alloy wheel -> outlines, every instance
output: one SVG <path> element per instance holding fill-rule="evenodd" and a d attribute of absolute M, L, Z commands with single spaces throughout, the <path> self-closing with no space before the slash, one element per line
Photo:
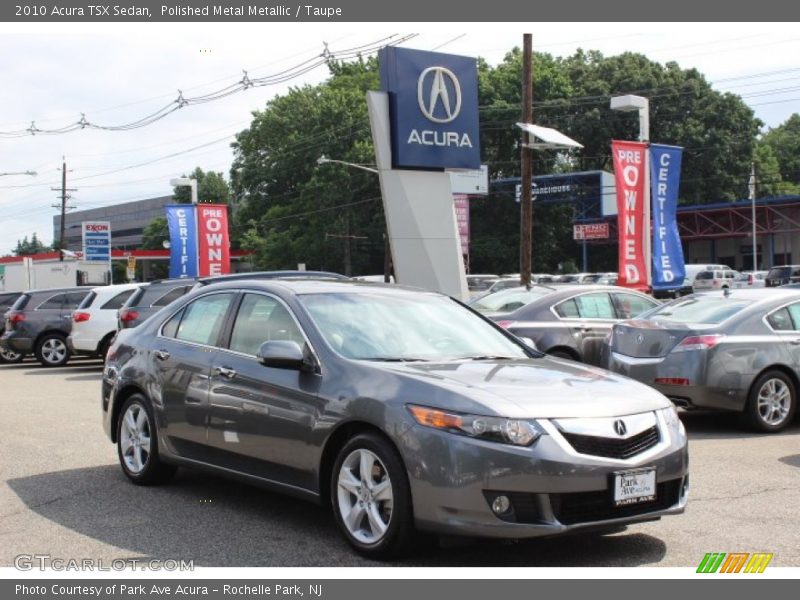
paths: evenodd
<path fill-rule="evenodd" d="M 46 362 L 50 364 L 58 364 L 63 361 L 64 361 L 68 353 L 68 349 L 65 342 L 61 338 L 53 337 L 48 339 L 42 344 L 41 351 L 41 355 Z"/>
<path fill-rule="evenodd" d="M 378 542 L 384 537 L 391 521 L 394 501 L 392 484 L 386 467 L 377 455 L 364 448 L 359 448 L 350 453 L 343 462 L 338 475 L 337 486 L 338 509 L 347 530 L 355 539 L 364 544 L 373 544 Z"/>
<path fill-rule="evenodd" d="M 8 362 L 16 362 L 23 358 L 21 354 L 5 348 L 0 348 L 0 358 Z"/>
<path fill-rule="evenodd" d="M 135 403 L 128 407 L 123 417 L 120 430 L 120 440 L 121 454 L 126 467 L 132 474 L 139 474 L 146 468 L 151 452 L 151 430 L 148 415 L 142 405 Z"/>
<path fill-rule="evenodd" d="M 775 426 L 779 425 L 785 421 L 791 409 L 791 391 L 785 382 L 776 378 L 772 378 L 765 381 L 759 390 L 757 398 L 757 405 L 758 413 L 763 422 L 771 426 Z"/>

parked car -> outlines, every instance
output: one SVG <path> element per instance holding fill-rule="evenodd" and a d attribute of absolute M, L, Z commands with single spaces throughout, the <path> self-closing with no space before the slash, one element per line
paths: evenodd
<path fill-rule="evenodd" d="M 90 288 L 57 288 L 55 289 L 33 290 L 24 292 L 5 314 L 5 331 L 0 339 L 0 346 L 24 355 L 33 353 L 42 366 L 52 367 L 61 366 L 67 363 L 71 355 L 67 342 L 72 323 L 71 315 L 89 292 Z"/>
<path fill-rule="evenodd" d="M 769 271 L 744 271 L 735 279 L 732 287 L 735 289 L 746 289 L 761 288 L 765 287 L 765 279 Z"/>
<path fill-rule="evenodd" d="M 496 275 L 484 274 L 468 274 L 466 277 L 468 289 L 470 296 L 474 297 L 486 292 L 500 277 Z"/>
<path fill-rule="evenodd" d="M 652 386 L 669 397 L 680 407 L 739 411 L 754 428 L 767 432 L 779 431 L 789 424 L 796 410 L 800 364 L 800 290 L 746 290 L 742 289 L 683 297 L 663 305 L 640 319 L 628 321 L 615 326 L 609 341 L 608 369 Z"/>
<path fill-rule="evenodd" d="M 776 287 L 791 283 L 796 283 L 800 282 L 800 265 L 785 265 L 781 266 L 775 266 L 770 269 L 765 280 L 766 287 Z"/>
<path fill-rule="evenodd" d="M 603 344 L 613 324 L 643 313 L 659 305 L 654 299 L 644 294 L 621 287 L 577 285 L 560 288 L 510 313 L 487 315 L 516 336 L 532 339 L 540 350 L 557 357 L 580 361 L 595 365 L 601 364 Z"/>
<path fill-rule="evenodd" d="M 310 279 L 333 280 L 350 280 L 351 278 L 341 274 L 332 272 L 322 271 L 277 270 L 279 271 L 262 271 L 230 274 L 214 276 L 204 277 L 199 278 L 196 285 L 199 286 L 230 281 L 260 279 Z M 383 275 L 380 280 L 383 281 Z"/>
<path fill-rule="evenodd" d="M 703 271 L 716 270 L 730 270 L 730 266 L 719 264 L 685 264 L 685 276 L 682 282 L 675 282 L 675 287 L 665 288 L 654 290 L 653 295 L 656 299 L 670 299 L 679 297 L 694 293 L 694 281 L 698 274 Z"/>
<path fill-rule="evenodd" d="M 7 363 L 17 363 L 22 361 L 25 355 L 22 353 L 11 350 L 0 345 L 0 364 Z M 9 293 L 0 293 L 0 317 L 2 317 L 11 307 L 21 294 L 21 292 L 11 292 Z"/>
<path fill-rule="evenodd" d="M 131 295 L 119 310 L 118 317 L 118 330 L 136 327 L 165 306 L 189 292 L 198 280 L 191 278 L 182 279 L 175 279 L 157 280 L 142 286 Z"/>
<path fill-rule="evenodd" d="M 575 274 L 571 274 L 561 275 L 559 279 L 558 278 L 558 283 L 563 284 L 585 284 L 592 283 L 592 280 L 595 274 L 589 273 L 579 273 Z"/>
<path fill-rule="evenodd" d="M 512 312 L 549 293 L 554 292 L 556 288 L 538 285 L 533 285 L 528 288 L 520 286 L 479 297 L 470 301 L 469 306 L 480 313 L 498 316 Z"/>
<path fill-rule="evenodd" d="M 142 284 L 135 283 L 97 287 L 92 289 L 72 314 L 72 328 L 66 343 L 73 354 L 104 358 L 111 341 L 117 330 L 118 311 L 128 299 Z"/>
<path fill-rule="evenodd" d="M 693 288 L 694 292 L 723 289 L 729 289 L 734 287 L 734 282 L 741 274 L 733 269 L 715 269 L 701 271 L 697 274 L 693 282 Z"/>
<path fill-rule="evenodd" d="M 514 539 L 609 528 L 682 512 L 688 499 L 687 440 L 673 404 L 651 388 L 597 369 L 546 357 L 447 296 L 394 286 L 377 286 L 331 281 L 234 281 L 199 288 L 136 329 L 121 331 L 110 349 L 102 383 L 104 430 L 117 447 L 122 472 L 134 484 L 147 485 L 166 481 L 178 466 L 195 467 L 329 505 L 345 539 L 358 551 L 371 556 L 397 555 L 412 548 L 417 531 Z"/>

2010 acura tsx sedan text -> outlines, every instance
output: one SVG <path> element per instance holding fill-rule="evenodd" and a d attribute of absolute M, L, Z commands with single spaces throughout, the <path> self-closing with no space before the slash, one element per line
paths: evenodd
<path fill-rule="evenodd" d="M 121 332 L 109 351 L 103 379 L 102 405 L 106 434 L 116 443 L 123 472 L 134 483 L 145 485 L 166 481 L 178 466 L 197 467 L 329 505 L 344 536 L 359 551 L 372 557 L 408 553 L 421 532 L 503 538 L 525 538 L 585 530 L 614 530 L 630 523 L 683 512 L 688 494 L 688 460 L 686 434 L 671 402 L 650 387 L 593 367 L 547 357 L 458 302 L 443 295 L 393 286 L 331 281 L 237 281 L 200 288 L 163 309 L 138 328 Z"/>

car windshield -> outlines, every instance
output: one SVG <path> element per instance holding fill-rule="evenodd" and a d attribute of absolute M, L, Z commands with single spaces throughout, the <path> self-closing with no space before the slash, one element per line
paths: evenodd
<path fill-rule="evenodd" d="M 529 289 L 510 289 L 491 294 L 475 301 L 470 306 L 479 312 L 485 313 L 494 312 L 510 312 L 528 304 L 551 291 L 551 289 L 533 287 Z"/>
<path fill-rule="evenodd" d="M 384 361 L 432 361 L 491 358 L 524 358 L 528 356 L 521 346 L 512 341 L 492 325 L 449 298 L 425 294 L 415 295 L 395 295 L 363 292 L 349 293 L 307 294 L 298 296 L 328 344 L 338 353 L 350 359 Z"/>
<path fill-rule="evenodd" d="M 649 320 L 690 324 L 719 324 L 738 313 L 753 302 L 753 300 L 736 299 L 723 297 L 707 297 L 700 296 L 676 300 L 660 307 L 648 315 Z"/>

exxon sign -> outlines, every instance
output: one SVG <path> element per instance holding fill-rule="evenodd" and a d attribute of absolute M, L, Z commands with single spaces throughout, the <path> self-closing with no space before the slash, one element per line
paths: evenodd
<path fill-rule="evenodd" d="M 463 169 L 480 169 L 480 155 L 476 59 L 467 57 L 393 47 L 386 47 L 379 54 L 381 89 L 389 93 L 393 168 L 428 169 L 456 168 Z"/>

